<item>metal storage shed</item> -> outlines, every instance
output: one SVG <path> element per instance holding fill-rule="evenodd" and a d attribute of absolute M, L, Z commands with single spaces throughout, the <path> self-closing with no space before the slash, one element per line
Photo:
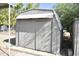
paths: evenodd
<path fill-rule="evenodd" d="M 34 10 L 30 10 L 26 12 L 19 15 L 16 19 L 16 45 L 18 46 L 22 46 L 23 47 L 37 50 L 42 51 L 48 52 L 56 54 L 60 52 L 60 47 L 61 33 L 62 27 L 59 19 L 55 11 L 53 10 L 39 9 L 32 9 Z"/>
<path fill-rule="evenodd" d="M 79 56 L 79 18 L 75 18 L 75 21 L 73 23 L 73 30 L 72 34 L 73 32 L 73 38 L 72 36 L 73 40 L 74 50 L 74 54 L 75 56 Z"/>

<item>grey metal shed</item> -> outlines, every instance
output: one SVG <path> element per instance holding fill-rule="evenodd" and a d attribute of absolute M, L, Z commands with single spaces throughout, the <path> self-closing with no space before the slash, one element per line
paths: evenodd
<path fill-rule="evenodd" d="M 32 49 L 42 51 L 48 52 L 56 54 L 60 52 L 60 48 L 61 34 L 62 27 L 59 19 L 55 11 L 53 10 L 39 9 L 34 9 L 30 10 L 19 15 L 16 19 L 16 45 L 19 46 Z"/>
<path fill-rule="evenodd" d="M 75 18 L 74 22 L 73 23 L 73 30 L 72 34 L 73 32 L 73 38 L 72 36 L 73 40 L 74 50 L 74 54 L 75 56 L 79 56 L 79 18 Z"/>

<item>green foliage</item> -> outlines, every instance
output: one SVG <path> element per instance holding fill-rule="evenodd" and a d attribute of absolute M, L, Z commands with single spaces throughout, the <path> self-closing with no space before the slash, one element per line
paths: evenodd
<path fill-rule="evenodd" d="M 35 3 L 28 3 L 25 7 L 23 3 L 16 3 L 18 4 L 13 4 L 11 8 L 10 17 L 10 22 L 11 20 L 10 24 L 11 26 L 15 26 L 16 22 L 16 17 L 21 13 L 26 11 L 30 9 L 36 9 L 40 6 L 39 5 L 38 3 L 34 4 Z M 7 8 L 2 8 L 4 9 L 0 9 L 0 26 L 1 24 L 8 25 L 8 21 L 9 17 L 8 19 L 9 14 L 8 10 L 10 9 Z"/>
<path fill-rule="evenodd" d="M 31 9 L 38 9 L 39 5 L 38 3 L 29 3 L 26 8 L 26 10 Z"/>
<path fill-rule="evenodd" d="M 17 4 L 14 6 L 14 9 L 18 10 L 19 9 L 23 7 L 23 4 L 21 3 Z"/>
<path fill-rule="evenodd" d="M 3 25 L 8 25 L 8 17 L 9 13 L 8 12 L 8 8 L 2 8 L 4 9 L 0 9 L 0 25 L 5 24 Z"/>
<path fill-rule="evenodd" d="M 74 18 L 75 18 L 79 17 L 79 4 L 75 3 L 77 4 L 73 3 L 69 4 L 68 3 L 62 4 L 64 3 L 60 4 L 57 4 L 56 9 L 55 9 L 59 16 L 64 28 L 65 28 L 69 31 L 71 31 L 72 21 L 73 23 Z"/>

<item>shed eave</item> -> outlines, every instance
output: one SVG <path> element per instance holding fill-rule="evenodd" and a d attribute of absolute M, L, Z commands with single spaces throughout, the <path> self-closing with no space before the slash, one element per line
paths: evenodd
<path fill-rule="evenodd" d="M 24 15 L 20 15 L 15 19 L 23 19 L 36 18 L 53 18 L 53 13 L 45 13 L 43 14 L 32 14 Z"/>

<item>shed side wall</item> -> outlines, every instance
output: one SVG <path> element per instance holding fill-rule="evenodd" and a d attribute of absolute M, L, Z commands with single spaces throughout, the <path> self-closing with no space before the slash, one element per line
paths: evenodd
<path fill-rule="evenodd" d="M 74 39 L 73 37 L 74 43 L 74 54 L 75 56 L 79 56 L 79 20 L 75 20 L 73 27 L 73 31 Z"/>

